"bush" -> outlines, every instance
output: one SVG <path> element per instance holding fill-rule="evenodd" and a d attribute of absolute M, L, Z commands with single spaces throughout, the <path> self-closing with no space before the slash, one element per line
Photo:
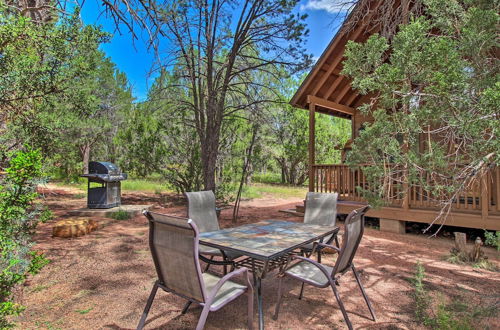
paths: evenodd
<path fill-rule="evenodd" d="M 116 220 L 127 220 L 131 218 L 130 214 L 127 211 L 120 209 L 116 212 L 112 213 L 109 217 Z"/>
<path fill-rule="evenodd" d="M 16 286 L 24 282 L 29 275 L 36 274 L 48 261 L 43 255 L 31 250 L 32 244 L 31 238 L 39 222 L 47 221 L 52 214 L 37 201 L 39 196 L 36 190 L 36 186 L 41 180 L 42 174 L 41 155 L 39 150 L 15 151 L 6 156 L 10 159 L 8 167 L 5 171 L 5 176 L 0 179 L 0 262 L 1 269 L 0 278 L 0 328 L 6 328 L 14 325 L 6 319 L 13 315 L 17 315 L 23 311 L 24 307 L 15 303 L 13 291 Z"/>
<path fill-rule="evenodd" d="M 265 173 L 254 173 L 252 176 L 252 181 L 256 183 L 278 184 L 282 183 L 281 175 L 279 173 L 267 172 Z"/>
<path fill-rule="evenodd" d="M 500 231 L 492 232 L 486 231 L 486 229 L 484 234 L 485 238 L 485 244 L 493 247 L 497 249 L 497 251 L 500 251 Z"/>

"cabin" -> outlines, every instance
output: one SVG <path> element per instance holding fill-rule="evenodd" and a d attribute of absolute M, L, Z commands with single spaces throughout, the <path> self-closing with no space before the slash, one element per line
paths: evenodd
<path fill-rule="evenodd" d="M 341 74 L 346 43 L 350 40 L 363 43 L 373 33 L 382 33 L 383 27 L 377 23 L 376 15 L 380 15 L 380 4 L 385 1 L 362 1 L 363 9 L 359 4 L 353 10 L 294 95 L 290 102 L 294 107 L 309 111 L 309 191 L 320 192 L 335 192 L 339 193 L 338 213 L 345 214 L 365 203 L 355 186 L 364 186 L 363 169 L 353 170 L 343 163 L 335 164 L 316 164 L 315 159 L 315 114 L 319 113 L 349 119 L 352 127 L 351 138 L 342 150 L 342 161 L 350 148 L 350 144 L 358 135 L 363 123 L 374 119 L 362 115 L 357 107 L 371 100 L 371 95 L 361 95 L 352 88 L 349 79 Z M 500 169 L 496 167 L 488 171 L 487 175 L 456 199 L 444 225 L 493 230 L 500 230 Z M 407 187 L 401 198 L 388 201 L 385 207 L 370 210 L 367 216 L 380 218 L 380 230 L 401 233 L 405 233 L 405 222 L 431 223 L 438 217 L 440 208 L 427 198 L 421 187 Z M 406 0 L 407 8 L 397 3 L 393 9 L 399 13 L 398 17 L 404 19 L 411 10 Z M 394 189 L 402 189 L 395 185 Z"/>

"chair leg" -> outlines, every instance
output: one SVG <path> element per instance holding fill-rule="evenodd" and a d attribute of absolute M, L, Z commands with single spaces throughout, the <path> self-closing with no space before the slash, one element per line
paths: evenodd
<path fill-rule="evenodd" d="M 207 304 L 204 305 L 204 306 L 201 314 L 197 325 L 196 330 L 200 330 L 204 329 L 204 328 L 208 314 L 210 310 L 210 306 Z"/>
<path fill-rule="evenodd" d="M 340 308 L 349 330 L 353 330 L 353 328 L 346 311 L 342 301 L 333 281 L 331 281 L 330 284 Z"/>
<path fill-rule="evenodd" d="M 318 249 L 317 253 L 317 257 L 318 263 L 321 263 L 321 256 L 322 254 L 320 249 Z"/>
<path fill-rule="evenodd" d="M 143 329 L 147 316 L 149 312 L 154 299 L 158 289 L 158 281 L 156 281 L 152 289 L 149 297 L 145 307 L 137 328 L 137 330 L 139 330 Z"/>
<path fill-rule="evenodd" d="M 207 263 L 207 264 L 203 272 L 209 271 L 208 270 L 211 264 L 209 263 Z M 213 260 L 214 256 L 212 256 L 211 255 L 210 260 Z"/>
<path fill-rule="evenodd" d="M 252 330 L 253 328 L 254 301 L 254 291 L 252 286 L 248 286 L 247 293 L 248 297 L 246 298 L 248 299 L 247 302 L 248 306 L 247 307 L 248 317 L 247 315 L 248 320 L 247 321 L 249 330 Z"/>
<path fill-rule="evenodd" d="M 303 296 L 304 286 L 305 286 L 305 282 L 302 282 L 301 287 L 300 293 L 299 296 L 299 298 L 297 299 L 301 300 Z"/>
<path fill-rule="evenodd" d="M 275 312 L 273 318 L 275 320 L 277 320 L 280 307 L 282 299 L 282 287 L 283 277 L 280 277 L 278 284 L 278 300 L 276 305 Z"/>
<path fill-rule="evenodd" d="M 373 321 L 377 322 L 376 321 L 376 317 L 370 301 L 367 295 L 361 282 L 358 274 L 353 264 L 352 266 L 351 266 L 357 282 L 359 286 L 366 303 L 371 314 Z"/>
<path fill-rule="evenodd" d="M 187 301 L 181 312 L 181 314 L 185 314 L 189 308 L 192 303 L 192 301 Z"/>
<path fill-rule="evenodd" d="M 340 247 L 339 240 L 338 241 L 338 237 L 339 236 L 335 235 L 335 241 L 336 247 Z"/>

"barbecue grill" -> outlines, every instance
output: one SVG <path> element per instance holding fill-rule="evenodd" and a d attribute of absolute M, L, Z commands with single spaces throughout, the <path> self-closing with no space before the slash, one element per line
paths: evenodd
<path fill-rule="evenodd" d="M 121 205 L 121 181 L 126 180 L 127 178 L 127 174 L 121 172 L 119 168 L 115 164 L 108 162 L 89 162 L 89 173 L 80 176 L 88 178 L 88 195 L 87 204 L 88 208 L 99 209 L 105 209 L 115 207 Z M 101 185 L 92 187 L 91 183 L 96 183 Z"/>

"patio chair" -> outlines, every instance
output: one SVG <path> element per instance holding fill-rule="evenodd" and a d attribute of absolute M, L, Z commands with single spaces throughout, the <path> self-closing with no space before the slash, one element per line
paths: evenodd
<path fill-rule="evenodd" d="M 202 273 L 198 259 L 199 249 L 199 232 L 193 220 L 144 211 L 144 215 L 149 219 L 149 243 L 151 252 L 158 278 L 153 287 L 139 323 L 136 329 L 142 329 L 158 289 L 173 293 L 188 300 L 182 311 L 184 315 L 191 303 L 195 302 L 203 307 L 196 329 L 203 329 L 209 312 L 216 311 L 246 292 L 248 296 L 248 327 L 252 329 L 253 307 L 253 289 L 247 268 L 241 268 L 228 274 L 221 278 L 209 273 Z M 237 276 L 242 276 L 245 280 L 245 285 L 239 284 L 230 280 Z"/>
<path fill-rule="evenodd" d="M 368 297 L 365 291 L 353 262 L 354 257 L 363 235 L 364 227 L 364 215 L 371 206 L 365 206 L 351 212 L 348 216 L 345 222 L 345 230 L 343 242 L 341 248 L 323 243 L 315 243 L 315 245 L 329 247 L 338 252 L 338 257 L 333 268 L 302 256 L 290 256 L 284 269 L 280 276 L 278 288 L 278 301 L 273 319 L 277 319 L 282 298 L 282 283 L 284 275 L 319 288 L 331 287 L 342 312 L 344 318 L 350 330 L 352 326 L 336 287 L 339 283 L 339 278 L 350 269 L 352 270 L 362 294 L 374 321 L 376 321 L 376 317 Z M 299 260 L 299 262 L 290 265 L 291 260 Z"/>
<path fill-rule="evenodd" d="M 215 194 L 210 190 L 209 191 L 189 192 L 185 192 L 188 202 L 188 218 L 192 219 L 196 224 L 200 232 L 200 233 L 220 230 L 216 212 Z M 207 267 L 203 271 L 207 271 L 211 264 L 220 265 L 224 266 L 224 274 L 227 274 L 227 265 L 233 265 L 232 260 L 240 256 L 235 253 L 227 252 L 214 248 L 202 245 L 199 247 L 200 255 L 200 259 L 207 263 Z M 213 259 L 217 256 L 222 258 L 222 261 L 217 261 Z"/>
<path fill-rule="evenodd" d="M 326 193 L 308 192 L 306 196 L 305 212 L 304 217 L 304 223 L 328 226 L 335 226 L 337 213 L 337 201 L 338 193 Z M 313 243 L 301 247 L 301 252 L 308 257 L 311 255 L 313 248 Z M 331 244 L 334 239 L 338 248 L 339 244 L 336 234 L 330 237 L 325 244 Z M 318 258 L 318 262 L 321 263 L 321 247 L 317 247 Z"/>

